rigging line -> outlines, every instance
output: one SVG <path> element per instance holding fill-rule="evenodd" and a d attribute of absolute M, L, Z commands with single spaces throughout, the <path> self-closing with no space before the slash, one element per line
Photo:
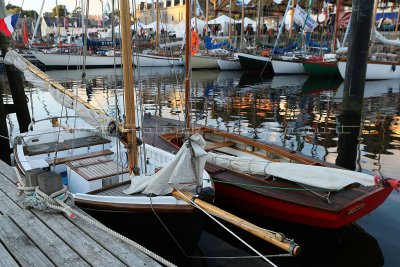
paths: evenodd
<path fill-rule="evenodd" d="M 156 217 L 167 232 L 178 247 L 181 251 L 185 257 L 190 257 L 179 243 L 177 239 L 176 239 L 172 233 L 159 216 L 155 210 L 153 206 L 152 198 L 153 196 L 152 192 L 149 196 L 151 207 L 153 213 Z"/>

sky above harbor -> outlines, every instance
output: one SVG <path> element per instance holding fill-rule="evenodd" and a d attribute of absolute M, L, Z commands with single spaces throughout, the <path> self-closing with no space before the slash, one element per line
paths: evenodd
<path fill-rule="evenodd" d="M 43 0 L 9 0 L 5 3 L 7 4 L 9 3 L 16 6 L 20 6 L 23 2 L 23 10 L 35 10 L 39 14 Z M 101 15 L 101 0 L 89 0 L 89 15 Z M 76 4 L 80 7 L 81 0 L 57 0 L 58 5 L 66 5 L 68 12 L 72 12 L 76 8 Z M 43 7 L 43 12 L 50 12 L 56 5 L 56 0 L 45 0 L 44 9 Z M 105 4 L 107 0 L 103 0 Z"/>

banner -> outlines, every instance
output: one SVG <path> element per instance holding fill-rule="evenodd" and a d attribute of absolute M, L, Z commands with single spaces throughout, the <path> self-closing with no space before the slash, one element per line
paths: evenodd
<path fill-rule="evenodd" d="M 302 27 L 304 27 L 304 32 L 312 32 L 318 25 L 318 24 L 312 17 L 308 15 L 306 11 L 305 11 L 298 5 L 297 4 L 293 17 L 293 21 L 297 24 Z M 307 17 L 307 21 L 305 23 L 305 21 Z"/>

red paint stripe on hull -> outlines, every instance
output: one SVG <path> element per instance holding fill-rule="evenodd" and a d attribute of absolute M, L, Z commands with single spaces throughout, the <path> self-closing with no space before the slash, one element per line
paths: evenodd
<path fill-rule="evenodd" d="M 345 225 L 353 222 L 375 209 L 383 203 L 392 191 L 392 188 L 384 188 L 366 196 L 363 200 L 355 203 L 338 213 L 330 212 L 310 207 L 303 206 L 292 203 L 281 201 L 258 194 L 239 187 L 229 185 L 220 183 L 215 183 L 216 191 L 216 200 L 247 211 L 260 215 L 297 223 L 310 225 L 325 228 L 339 228 Z M 321 201 L 327 201 L 322 198 Z"/>

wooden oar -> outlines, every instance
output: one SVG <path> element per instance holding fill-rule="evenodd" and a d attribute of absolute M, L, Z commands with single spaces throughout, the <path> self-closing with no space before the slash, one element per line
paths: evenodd
<path fill-rule="evenodd" d="M 232 214 L 221 209 L 202 200 L 197 198 L 192 198 L 195 196 L 193 194 L 186 192 L 182 192 L 174 190 L 172 193 L 172 195 L 189 203 L 191 200 L 195 203 L 200 207 L 211 214 L 220 218 L 246 231 L 251 233 L 256 236 L 261 238 L 266 241 L 279 247 L 293 255 L 299 255 L 301 249 L 300 246 L 293 242 L 288 241 L 282 234 L 276 233 L 271 232 L 265 229 L 259 227 Z"/>

